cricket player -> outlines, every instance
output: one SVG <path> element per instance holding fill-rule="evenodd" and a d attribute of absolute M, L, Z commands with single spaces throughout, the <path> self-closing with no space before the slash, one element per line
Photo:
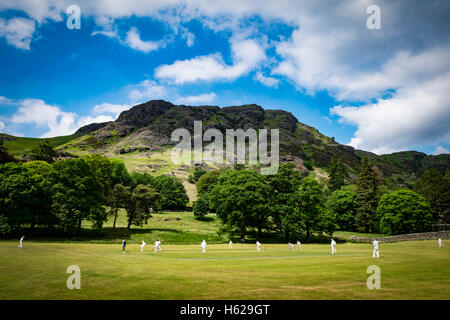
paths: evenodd
<path fill-rule="evenodd" d="M 256 243 L 257 247 L 257 250 L 258 252 L 261 251 L 261 244 L 258 240 Z"/>
<path fill-rule="evenodd" d="M 125 250 L 127 242 L 126 243 L 126 239 L 123 239 L 122 242 L 122 253 L 125 254 Z"/>
<path fill-rule="evenodd" d="M 336 254 L 337 252 L 336 247 L 336 243 L 333 238 L 332 240 L 331 238 L 331 244 L 332 254 Z"/>
<path fill-rule="evenodd" d="M 289 242 L 288 241 L 289 249 L 290 250 L 292 250 L 293 246 L 293 244 Z"/>
<path fill-rule="evenodd" d="M 301 243 L 298 239 L 297 244 L 297 249 L 301 249 L 302 247 Z"/>
<path fill-rule="evenodd" d="M 155 241 L 154 245 L 155 249 L 154 253 L 161 252 L 161 242 L 159 239 Z"/>
<path fill-rule="evenodd" d="M 142 253 L 144 249 L 144 248 L 146 244 L 147 243 L 143 240 L 142 239 L 142 244 L 140 245 L 141 251 Z"/>
<path fill-rule="evenodd" d="M 379 257 L 379 248 L 378 241 L 375 239 L 374 238 L 372 243 L 373 245 L 373 258 L 375 258 L 375 255 L 378 259 Z"/>
<path fill-rule="evenodd" d="M 205 240 L 203 240 L 201 244 L 202 252 L 204 254 L 206 250 L 206 247 L 207 245 Z"/>
<path fill-rule="evenodd" d="M 444 247 L 443 242 L 441 238 L 439 238 L 438 241 L 439 248 L 440 248 Z"/>
<path fill-rule="evenodd" d="M 26 236 L 22 236 L 19 241 L 19 245 L 18 246 L 19 248 L 23 248 L 23 241 L 25 237 Z"/>
<path fill-rule="evenodd" d="M 229 242 L 229 248 L 232 248 L 232 244 L 233 244 L 231 240 Z"/>

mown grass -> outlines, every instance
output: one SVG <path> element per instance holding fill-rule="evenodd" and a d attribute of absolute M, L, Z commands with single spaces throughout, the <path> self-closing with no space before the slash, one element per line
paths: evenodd
<path fill-rule="evenodd" d="M 208 245 L 206 254 L 202 254 L 199 244 L 193 245 L 164 245 L 160 254 L 154 255 L 150 243 L 141 254 L 138 243 L 129 242 L 125 255 L 121 253 L 121 244 L 54 243 L 38 243 L 26 241 L 23 249 L 19 249 L 16 242 L 2 241 L 0 247 L 0 299 L 450 299 L 450 247 L 438 248 L 436 241 L 424 241 L 380 244 L 380 259 L 371 258 L 372 245 L 349 243 L 337 245 L 338 254 L 332 257 L 329 245 L 305 244 L 301 250 L 289 250 L 285 244 L 263 244 L 261 253 L 256 252 L 254 244 L 234 244 L 231 250 L 227 244 Z M 81 270 L 81 290 L 68 290 L 66 286 L 66 270 L 69 265 L 78 265 Z M 381 268 L 381 290 L 370 290 L 366 287 L 367 267 L 374 264 Z"/>

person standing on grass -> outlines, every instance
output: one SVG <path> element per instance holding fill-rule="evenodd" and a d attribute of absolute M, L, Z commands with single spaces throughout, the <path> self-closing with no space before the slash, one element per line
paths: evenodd
<path fill-rule="evenodd" d="M 258 253 L 260 250 L 261 252 L 261 244 L 258 240 L 256 243 Z"/>
<path fill-rule="evenodd" d="M 229 243 L 229 248 L 232 248 L 232 240 L 230 240 Z"/>
<path fill-rule="evenodd" d="M 331 238 L 331 244 L 332 254 L 336 254 L 337 252 L 336 247 L 336 243 L 333 238 L 332 240 Z"/>
<path fill-rule="evenodd" d="M 140 245 L 141 251 L 142 253 L 146 244 L 144 240 L 142 240 L 142 244 Z"/>
<path fill-rule="evenodd" d="M 438 241 L 439 248 L 440 248 L 444 247 L 443 242 L 441 238 L 439 238 Z"/>
<path fill-rule="evenodd" d="M 292 250 L 293 246 L 293 244 L 289 242 L 288 241 L 289 249 L 290 250 Z"/>
<path fill-rule="evenodd" d="M 202 252 L 204 254 L 206 250 L 207 245 L 205 240 L 203 240 L 201 244 Z"/>
<path fill-rule="evenodd" d="M 161 252 L 161 242 L 158 238 L 158 240 L 156 240 L 154 244 L 155 250 L 155 252 L 153 253 Z"/>
<path fill-rule="evenodd" d="M 373 258 L 375 258 L 375 255 L 378 259 L 379 257 L 379 248 L 378 241 L 374 238 L 372 242 L 373 246 Z"/>
<path fill-rule="evenodd" d="M 23 241 L 25 237 L 26 236 L 22 236 L 19 241 L 19 245 L 18 246 L 19 248 L 23 248 Z"/>
<path fill-rule="evenodd" d="M 127 242 L 126 239 L 123 239 L 122 242 L 122 253 L 125 254 L 125 250 Z"/>
<path fill-rule="evenodd" d="M 302 247 L 301 243 L 298 239 L 297 241 L 297 249 L 301 249 Z"/>

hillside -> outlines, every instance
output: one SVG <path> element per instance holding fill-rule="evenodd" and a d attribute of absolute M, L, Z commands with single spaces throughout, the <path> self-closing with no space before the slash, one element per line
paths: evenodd
<path fill-rule="evenodd" d="M 193 166 L 175 165 L 170 161 L 170 151 L 175 143 L 170 141 L 171 133 L 178 128 L 185 128 L 193 133 L 194 120 L 202 121 L 204 131 L 210 128 L 217 128 L 224 134 L 226 129 L 259 129 L 263 128 L 280 130 L 280 162 L 294 162 L 298 169 L 306 175 L 313 173 L 326 177 L 328 168 L 333 158 L 340 158 L 349 168 L 349 179 L 353 179 L 359 170 L 361 158 L 367 155 L 373 165 L 377 166 L 386 178 L 386 183 L 393 188 L 410 186 L 423 171 L 431 167 L 444 171 L 450 168 L 450 155 L 446 154 L 434 156 L 414 151 L 401 152 L 380 156 L 337 143 L 334 139 L 321 134 L 318 130 L 301 122 L 289 112 L 281 110 L 266 110 L 255 104 L 228 107 L 175 105 L 162 100 L 153 100 L 133 107 L 121 113 L 115 121 L 84 126 L 71 136 L 57 137 L 49 139 L 50 143 L 66 156 L 80 156 L 92 153 L 98 153 L 123 159 L 130 170 L 145 171 L 157 174 L 170 173 L 179 176 L 183 179 L 192 199 L 194 191 L 187 181 Z M 0 138 L 5 140 L 5 146 L 10 154 L 18 158 L 26 156 L 42 139 L 14 137 L 2 134 Z"/>

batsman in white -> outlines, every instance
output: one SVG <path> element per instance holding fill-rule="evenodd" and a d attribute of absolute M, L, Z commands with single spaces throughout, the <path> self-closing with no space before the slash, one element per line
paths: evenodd
<path fill-rule="evenodd" d="M 443 242 L 441 238 L 439 238 L 438 241 L 439 248 L 440 248 L 444 247 Z"/>
<path fill-rule="evenodd" d="M 288 241 L 289 249 L 290 250 L 292 250 L 293 246 L 293 244 L 289 242 Z"/>
<path fill-rule="evenodd" d="M 143 240 L 142 239 L 142 244 L 140 245 L 141 251 L 142 253 L 144 249 L 144 248 L 146 244 L 147 243 Z"/>
<path fill-rule="evenodd" d="M 332 254 L 336 254 L 337 252 L 336 247 L 336 243 L 333 238 L 332 240 L 331 238 L 331 244 Z"/>
<path fill-rule="evenodd" d="M 298 239 L 297 244 L 297 249 L 301 249 L 302 247 L 301 243 Z"/>
<path fill-rule="evenodd" d="M 154 244 L 155 249 L 154 253 L 161 252 L 161 242 L 160 240 L 156 240 Z"/>
<path fill-rule="evenodd" d="M 202 252 L 204 254 L 206 250 L 206 247 L 207 245 L 205 240 L 203 240 L 201 244 Z"/>
<path fill-rule="evenodd" d="M 232 248 L 232 244 L 233 244 L 231 239 L 229 242 L 229 248 Z"/>
<path fill-rule="evenodd" d="M 375 258 L 375 257 L 379 258 L 379 248 L 378 241 L 374 238 L 372 242 L 373 246 L 373 256 L 371 257 Z"/>
<path fill-rule="evenodd" d="M 258 253 L 260 250 L 261 252 L 261 244 L 258 240 L 256 243 Z"/>
<path fill-rule="evenodd" d="M 22 236 L 19 241 L 19 245 L 18 246 L 19 248 L 23 248 L 23 241 L 25 237 L 26 236 Z"/>

